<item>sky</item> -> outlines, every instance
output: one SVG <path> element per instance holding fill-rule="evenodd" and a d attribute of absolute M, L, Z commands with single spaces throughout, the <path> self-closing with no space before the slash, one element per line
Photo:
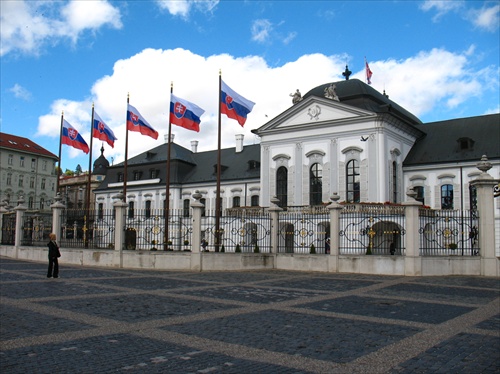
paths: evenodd
<path fill-rule="evenodd" d="M 100 154 L 100 148 L 104 146 L 104 156 L 113 164 L 123 162 L 125 153 L 127 95 L 131 103 L 160 135 L 157 140 L 136 132 L 129 132 L 128 156 L 133 156 L 162 144 L 167 134 L 171 84 L 175 95 L 196 104 L 205 111 L 201 118 L 200 133 L 172 125 L 175 142 L 191 150 L 191 140 L 199 140 L 198 151 L 217 150 L 219 71 L 224 82 L 240 95 L 256 103 L 243 128 L 234 120 L 222 116 L 222 148 L 235 147 L 235 135 L 244 134 L 244 144 L 259 144 L 259 138 L 251 132 L 292 106 L 291 94 L 298 89 L 303 94 L 321 84 L 343 80 L 342 74 L 347 64 L 352 73 L 351 77 L 365 81 L 365 58 L 372 72 L 371 85 L 426 123 L 431 122 L 500 112 L 500 1 L 285 1 L 182 0 L 168 1 L 107 1 L 103 0 L 55 1 L 0 0 L 0 120 L 1 132 L 28 138 L 58 156 L 61 115 L 91 144 L 91 105 L 118 138 L 113 147 L 93 138 L 92 163 Z M 75 170 L 78 165 L 88 171 L 89 157 L 80 150 L 62 145 L 61 168 Z"/>

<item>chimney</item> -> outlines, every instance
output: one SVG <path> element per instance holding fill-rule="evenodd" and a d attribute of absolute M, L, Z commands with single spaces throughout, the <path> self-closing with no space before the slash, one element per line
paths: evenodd
<path fill-rule="evenodd" d="M 197 147 L 199 142 L 197 140 L 193 140 L 192 142 L 191 140 L 191 149 L 193 153 L 197 153 Z"/>
<path fill-rule="evenodd" d="M 165 134 L 164 137 L 164 141 L 167 145 L 168 143 L 168 134 Z M 171 140 L 172 144 L 174 142 L 175 134 L 171 134 Z"/>
<path fill-rule="evenodd" d="M 243 148 L 243 143 L 244 135 L 242 134 L 238 134 L 235 136 L 236 140 L 236 147 L 235 152 L 238 153 L 242 152 Z"/>

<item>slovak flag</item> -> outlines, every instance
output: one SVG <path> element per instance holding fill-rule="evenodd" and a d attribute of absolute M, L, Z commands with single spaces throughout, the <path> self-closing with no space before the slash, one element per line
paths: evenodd
<path fill-rule="evenodd" d="M 127 130 L 138 132 L 142 133 L 141 134 L 149 136 L 156 140 L 158 137 L 158 132 L 152 128 L 149 124 L 139 112 L 136 108 L 129 104 L 128 103 L 127 119 L 126 124 L 127 122 Z"/>
<path fill-rule="evenodd" d="M 65 120 L 63 118 L 62 144 L 65 144 L 81 150 L 86 154 L 90 153 L 89 152 L 89 148 L 87 144 L 83 138 L 76 129 Z"/>
<path fill-rule="evenodd" d="M 245 123 L 247 118 L 247 114 L 251 112 L 255 103 L 241 96 L 234 91 L 221 80 L 221 113 L 226 114 L 229 118 L 237 120 L 239 124 L 243 127 Z"/>
<path fill-rule="evenodd" d="M 170 122 L 173 124 L 186 128 L 186 129 L 198 132 L 200 131 L 199 125 L 201 121 L 200 118 L 205 111 L 201 108 L 194 104 L 188 101 L 175 96 L 171 93 L 170 110 Z"/>
<path fill-rule="evenodd" d="M 107 142 L 114 149 L 114 141 L 117 139 L 113 132 L 101 119 L 96 112 L 94 112 L 93 129 L 93 137 Z"/>
<path fill-rule="evenodd" d="M 367 84 L 371 84 L 371 78 L 373 73 L 372 72 L 369 67 L 367 60 L 365 58 L 365 66 L 366 74 Z"/>

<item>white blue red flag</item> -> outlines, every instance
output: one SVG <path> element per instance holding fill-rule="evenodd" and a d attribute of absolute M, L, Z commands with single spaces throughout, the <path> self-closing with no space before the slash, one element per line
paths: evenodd
<path fill-rule="evenodd" d="M 188 101 L 175 96 L 176 95 L 171 94 L 170 109 L 170 122 L 173 124 L 186 128 L 186 129 L 198 132 L 200 131 L 199 125 L 201 121 L 200 118 L 205 111 L 201 108 L 194 104 Z"/>
<path fill-rule="evenodd" d="M 89 148 L 87 144 L 83 138 L 76 129 L 65 120 L 63 118 L 62 140 L 61 138 L 62 143 L 73 147 L 82 151 L 87 154 L 89 153 Z"/>
<path fill-rule="evenodd" d="M 96 112 L 94 112 L 93 129 L 93 137 L 107 142 L 113 149 L 114 146 L 114 141 L 117 139 L 113 132 L 102 120 Z"/>
<path fill-rule="evenodd" d="M 366 76 L 367 84 L 371 84 L 371 78 L 373 73 L 372 72 L 369 67 L 368 63 L 365 58 L 365 66 Z"/>
<path fill-rule="evenodd" d="M 245 98 L 238 94 L 234 91 L 221 80 L 221 113 L 226 114 L 229 118 L 237 120 L 239 124 L 243 127 L 245 123 L 247 118 L 247 114 L 251 112 L 255 103 Z"/>
<path fill-rule="evenodd" d="M 158 137 L 158 133 L 144 118 L 139 112 L 136 108 L 129 104 L 128 103 L 127 119 L 126 124 L 127 122 L 127 130 L 138 132 L 142 133 L 141 134 L 149 136 L 156 140 Z"/>

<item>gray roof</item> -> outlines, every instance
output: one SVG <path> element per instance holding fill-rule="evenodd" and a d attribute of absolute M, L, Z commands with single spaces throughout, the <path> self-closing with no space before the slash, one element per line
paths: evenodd
<path fill-rule="evenodd" d="M 335 82 L 327 83 L 316 87 L 307 92 L 303 97 L 305 99 L 310 96 L 324 97 L 326 88 L 333 84 L 335 85 L 337 95 L 341 103 L 349 105 L 376 113 L 389 113 L 412 125 L 421 125 L 422 123 L 417 117 L 369 85 L 357 79 L 352 79 Z"/>
<path fill-rule="evenodd" d="M 170 184 L 175 185 L 212 183 L 216 181 L 217 150 L 195 153 L 172 142 L 171 153 Z M 258 180 L 260 176 L 260 144 L 244 145 L 242 152 L 236 152 L 236 148 L 221 149 L 221 182 L 232 181 Z M 152 169 L 157 171 L 157 177 L 164 186 L 166 182 L 168 145 L 166 143 L 142 153 L 130 159 L 127 164 L 128 177 L 126 181 L 131 181 L 135 172 L 142 172 L 142 180 L 148 180 Z M 107 168 L 106 177 L 96 191 L 106 190 L 109 183 L 118 182 L 118 175 L 123 172 L 124 162 Z"/>
<path fill-rule="evenodd" d="M 488 115 L 442 121 L 424 124 L 420 128 L 426 135 L 417 140 L 404 161 L 404 166 L 444 163 L 454 163 L 475 161 L 478 162 L 482 155 L 486 155 L 490 159 L 500 159 L 500 114 Z"/>

